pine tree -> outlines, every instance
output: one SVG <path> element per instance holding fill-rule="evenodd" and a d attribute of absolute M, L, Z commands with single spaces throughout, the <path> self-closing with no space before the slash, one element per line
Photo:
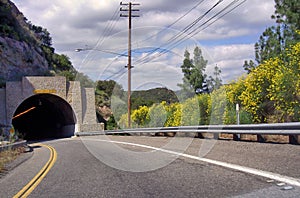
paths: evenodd
<path fill-rule="evenodd" d="M 183 83 L 182 84 L 178 84 L 179 87 L 181 87 L 182 91 L 183 92 L 185 96 L 183 97 L 189 97 L 193 95 L 191 83 L 191 71 L 194 66 L 192 63 L 192 60 L 190 58 L 190 54 L 187 49 L 186 51 L 185 49 L 183 65 L 181 67 L 182 71 L 184 75 L 183 79 Z"/>
<path fill-rule="evenodd" d="M 258 42 L 255 45 L 255 60 L 259 65 L 265 61 L 278 56 L 287 48 L 292 45 L 300 41 L 300 36 L 297 32 L 297 30 L 300 30 L 300 0 L 275 0 L 275 13 L 270 17 L 276 21 L 276 25 L 266 28 L 266 29 L 259 38 Z M 249 68 L 250 62 L 249 65 L 244 64 L 244 68 L 248 73 L 252 70 L 248 70 Z M 255 63 L 253 66 L 256 67 Z"/>
<path fill-rule="evenodd" d="M 208 83 L 207 81 L 209 90 L 211 93 L 211 91 L 219 89 L 222 85 L 222 81 L 221 74 L 222 72 L 220 68 L 216 65 L 214 68 L 213 76 L 209 76 Z"/>
<path fill-rule="evenodd" d="M 251 60 L 248 62 L 246 59 L 243 66 L 244 70 L 246 70 L 248 74 L 256 67 L 255 63 Z"/>
<path fill-rule="evenodd" d="M 190 54 L 187 49 L 186 51 L 185 49 L 183 65 L 181 67 L 182 71 L 184 75 L 183 82 L 182 84 L 178 84 L 179 87 L 181 87 L 186 96 L 189 97 L 196 93 L 198 93 L 202 88 L 204 80 L 205 82 L 206 75 L 204 74 L 208 61 L 204 59 L 201 49 L 197 46 L 194 50 L 194 55 L 193 59 L 190 58 Z"/>
<path fill-rule="evenodd" d="M 208 61 L 204 59 L 201 49 L 197 46 L 194 50 L 194 62 L 193 60 L 194 66 L 191 72 L 191 82 L 194 92 L 198 92 L 196 91 L 203 88 L 203 82 L 205 81 L 206 75 L 204 74 Z"/>

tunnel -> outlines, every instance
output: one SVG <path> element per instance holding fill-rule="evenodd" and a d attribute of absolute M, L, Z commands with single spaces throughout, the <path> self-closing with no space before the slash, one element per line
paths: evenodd
<path fill-rule="evenodd" d="M 50 94 L 38 94 L 28 98 L 21 103 L 16 110 L 12 119 L 12 124 L 15 130 L 23 139 L 30 140 L 36 140 L 58 138 L 62 138 L 69 137 L 73 135 L 75 130 L 76 118 L 72 108 L 65 100 L 58 96 Z"/>

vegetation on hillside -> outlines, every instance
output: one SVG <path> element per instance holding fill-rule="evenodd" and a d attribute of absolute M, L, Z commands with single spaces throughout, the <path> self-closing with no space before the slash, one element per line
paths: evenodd
<path fill-rule="evenodd" d="M 222 85 L 221 72 L 220 68 L 216 65 L 212 76 L 208 76 L 205 72 L 208 62 L 203 55 L 200 47 L 195 47 L 192 58 L 189 50 L 185 51 L 181 68 L 184 76 L 182 83 L 178 84 L 181 89 L 177 94 L 166 88 L 157 88 L 145 91 L 136 91 L 132 93 L 131 100 L 133 127 L 150 127 L 217 124 L 236 124 L 236 104 L 240 104 L 240 123 L 260 123 L 300 121 L 300 18 L 299 12 L 300 4 L 299 0 L 275 0 L 275 12 L 272 18 L 276 20 L 276 25 L 266 28 L 254 46 L 255 60 L 245 61 L 243 67 L 248 73 L 227 85 Z M 107 129 L 113 129 L 117 127 L 116 120 L 121 128 L 127 127 L 127 92 L 123 90 L 122 86 L 111 80 L 94 82 L 85 75 L 76 71 L 67 55 L 57 54 L 52 46 L 52 39 L 47 29 L 32 24 L 14 7 L 12 3 L 0 0 L 0 36 L 10 38 L 27 43 L 40 49 L 41 54 L 47 61 L 49 65 L 49 72 L 45 75 L 58 75 L 65 76 L 69 81 L 80 80 L 83 87 L 95 87 L 96 106 L 99 119 L 105 122 Z"/>
<path fill-rule="evenodd" d="M 264 123 L 300 121 L 300 17 L 299 13 L 300 3 L 298 0 L 275 0 L 275 6 L 276 10 L 272 18 L 276 20 L 277 25 L 268 28 L 263 32 L 255 46 L 255 60 L 245 61 L 244 68 L 248 73 L 230 84 L 221 86 L 220 75 L 221 71 L 216 67 L 213 82 L 218 85 L 211 89 L 210 93 L 201 92 L 196 96 L 197 89 L 203 90 L 203 84 L 206 80 L 209 85 L 210 76 L 207 80 L 204 70 L 207 63 L 201 53 L 200 49 L 196 47 L 194 54 L 194 59 L 190 59 L 190 53 L 186 51 L 184 57 L 183 65 L 181 66 L 184 76 L 183 83 L 179 85 L 186 94 L 187 99 L 179 103 L 168 104 L 164 102 L 149 107 L 143 106 L 133 111 L 131 115 L 134 127 L 150 127 L 213 124 L 233 124 L 237 123 L 236 104 L 240 104 L 240 123 Z M 127 116 L 126 114 L 120 118 L 120 126 L 127 128 Z M 195 60 L 200 60 L 201 64 L 197 65 Z"/>
<path fill-rule="evenodd" d="M 270 17 L 275 20 L 276 24 L 270 27 L 267 27 L 265 31 L 262 33 L 254 47 L 255 55 L 255 60 L 245 61 L 243 68 L 249 73 L 256 67 L 260 64 L 263 64 L 263 62 L 276 57 L 283 53 L 284 53 L 285 49 L 293 45 L 294 45 L 300 41 L 300 36 L 297 32 L 297 30 L 300 30 L 300 17 L 299 13 L 300 7 L 300 2 L 297 0 L 275 0 L 275 13 Z"/>
<path fill-rule="evenodd" d="M 23 41 L 27 43 L 37 44 L 38 41 L 36 40 L 35 36 L 30 33 L 33 33 L 29 31 L 29 26 L 27 20 L 23 15 L 22 13 L 18 11 L 16 7 L 9 1 L 5 1 L 1 0 L 0 3 L 0 36 L 7 37 L 20 41 Z"/>
<path fill-rule="evenodd" d="M 127 92 L 123 90 L 122 86 L 112 80 L 104 81 L 100 80 L 95 83 L 96 85 L 96 103 L 97 109 L 98 119 L 105 123 L 106 128 L 113 129 L 117 127 L 116 120 L 120 120 L 123 114 L 127 113 Z M 144 106 L 148 108 L 155 104 L 158 104 L 164 101 L 169 104 L 173 103 L 178 102 L 178 98 L 174 92 L 166 88 L 156 88 L 148 90 L 141 90 L 132 92 L 131 99 L 131 107 L 132 111 L 140 108 Z"/>
<path fill-rule="evenodd" d="M 190 56 L 190 52 L 187 50 L 185 50 L 183 63 L 181 67 L 184 76 L 181 83 L 177 84 L 181 89 L 180 94 L 182 99 L 186 99 L 191 97 L 196 94 L 207 93 L 211 92 L 216 89 L 220 88 L 222 86 L 221 71 L 217 64 L 214 68 L 213 76 L 208 77 L 206 73 L 206 69 L 208 62 L 203 56 L 202 51 L 197 45 L 194 49 L 194 55 L 192 59 Z"/>
<path fill-rule="evenodd" d="M 52 46 L 52 39 L 47 29 L 33 24 L 22 14 L 12 2 L 8 1 L 0 0 L 0 37 L 7 37 L 19 41 L 27 43 L 30 46 L 34 46 L 35 49 L 40 52 L 43 57 L 47 60 L 48 64 L 49 72 L 45 74 L 40 74 L 43 75 L 52 76 L 57 75 L 66 77 L 68 81 L 79 80 L 84 87 L 91 87 L 94 85 L 92 81 L 87 76 L 83 74 L 78 72 L 73 66 L 68 56 L 61 54 L 57 54 Z M 2 79 L 2 84 L 6 83 Z"/>

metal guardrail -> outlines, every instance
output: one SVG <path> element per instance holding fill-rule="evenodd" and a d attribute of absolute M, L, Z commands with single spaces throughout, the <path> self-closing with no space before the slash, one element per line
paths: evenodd
<path fill-rule="evenodd" d="M 218 139 L 219 134 L 225 133 L 228 134 L 233 134 L 235 140 L 239 140 L 241 134 L 248 134 L 257 135 L 259 141 L 263 143 L 264 139 L 261 135 L 288 135 L 290 139 L 290 143 L 296 144 L 300 144 L 300 122 L 294 122 L 290 123 L 263 124 L 236 125 L 211 125 L 189 126 L 170 127 L 150 128 L 138 128 L 130 129 L 114 130 L 110 130 L 98 132 L 77 132 L 75 135 L 79 136 L 98 135 L 128 134 L 149 133 L 206 133 L 210 133 L 214 134 L 214 138 Z"/>
<path fill-rule="evenodd" d="M 18 147 L 25 146 L 27 145 L 27 141 L 26 140 L 22 140 L 24 141 L 21 141 L 5 145 L 0 146 L 0 151 L 2 151 L 10 149 L 14 149 Z"/>

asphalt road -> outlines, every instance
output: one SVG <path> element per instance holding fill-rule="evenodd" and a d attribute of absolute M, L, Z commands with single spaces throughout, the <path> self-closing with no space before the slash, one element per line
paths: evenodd
<path fill-rule="evenodd" d="M 256 175 L 247 173 L 178 155 L 176 153 L 183 152 L 188 155 L 225 162 L 264 171 L 267 171 L 300 180 L 299 164 L 300 160 L 300 146 L 284 144 L 266 144 L 245 142 L 223 141 L 205 141 L 200 139 L 155 137 L 100 136 L 98 137 L 89 137 L 64 139 L 42 142 L 54 147 L 58 154 L 55 164 L 46 176 L 30 195 L 29 197 L 300 197 L 300 187 L 288 184 L 280 186 L 281 182 Z M 30 155 L 29 159 L 11 171 L 0 179 L 0 197 L 12 197 L 35 176 L 48 160 L 50 153 L 48 149 L 43 147 L 34 147 L 33 153 L 24 155 Z M 152 148 L 161 148 L 172 152 L 163 152 Z M 129 142 L 135 144 L 120 144 L 120 142 Z M 138 145 L 147 145 L 152 147 L 142 147 Z"/>

